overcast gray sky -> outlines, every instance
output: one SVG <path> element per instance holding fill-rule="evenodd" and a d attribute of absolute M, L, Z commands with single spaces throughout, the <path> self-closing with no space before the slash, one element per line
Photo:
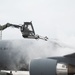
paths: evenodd
<path fill-rule="evenodd" d="M 0 24 L 2 25 L 7 23 L 7 22 L 15 24 L 23 24 L 23 22 L 28 21 L 32 21 L 33 25 L 35 29 L 36 34 L 39 34 L 45 36 L 45 35 L 49 37 L 50 38 L 54 38 L 63 40 L 67 39 L 67 38 L 71 40 L 72 38 L 74 41 L 75 37 L 74 39 L 75 35 L 75 0 L 0 0 Z M 11 28 L 9 28 L 3 31 L 3 39 L 13 39 L 17 38 L 20 39 L 24 39 L 21 36 L 20 31 L 17 29 Z"/>
<path fill-rule="evenodd" d="M 44 36 L 48 36 L 49 39 L 51 39 L 47 42 L 41 41 L 41 40 L 37 42 L 38 41 L 32 40 L 31 39 L 31 43 L 29 39 L 28 40 L 26 39 L 27 41 L 24 41 L 24 46 L 26 42 L 26 45 L 27 48 L 28 54 L 30 58 L 40 56 L 38 55 L 43 56 L 44 55 L 49 56 L 53 55 L 51 56 L 58 55 L 64 55 L 66 54 L 75 52 L 75 0 L 0 0 L 0 24 L 3 25 L 9 22 L 9 23 L 16 24 L 23 24 L 23 22 L 30 21 L 32 21 L 36 34 L 38 34 Z M 3 39 L 24 39 L 21 35 L 21 33 L 19 29 L 12 28 L 8 28 L 3 31 Z M 21 42 L 17 41 L 19 42 L 14 41 L 16 42 L 15 45 L 13 41 L 13 44 L 16 48 L 18 45 L 22 47 L 23 46 L 23 42 Z M 53 40 L 53 39 L 57 39 L 58 40 Z M 28 44 L 27 42 L 28 41 L 29 41 Z M 29 46 L 28 48 L 27 46 Z"/>

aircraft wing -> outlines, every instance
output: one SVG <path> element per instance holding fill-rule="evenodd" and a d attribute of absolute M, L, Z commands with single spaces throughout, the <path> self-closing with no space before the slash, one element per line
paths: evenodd
<path fill-rule="evenodd" d="M 74 75 L 75 73 L 75 53 L 73 53 L 71 54 L 66 55 L 63 57 L 50 57 L 46 59 L 43 58 L 39 59 L 32 60 L 30 64 L 30 70 L 29 68 L 30 75 Z"/>
<path fill-rule="evenodd" d="M 63 56 L 66 57 L 75 58 L 75 53 L 70 54 Z"/>

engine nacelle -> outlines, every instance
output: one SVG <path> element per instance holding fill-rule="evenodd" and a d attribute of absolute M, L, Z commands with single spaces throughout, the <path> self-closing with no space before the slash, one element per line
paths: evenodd
<path fill-rule="evenodd" d="M 57 60 L 53 59 L 36 59 L 32 61 L 31 61 L 30 65 L 30 69 L 29 72 L 30 70 L 30 75 L 71 75 L 75 74 L 75 66 L 64 63 L 57 63 Z"/>
<path fill-rule="evenodd" d="M 32 61 L 31 60 L 30 67 L 30 75 L 56 75 L 56 69 L 57 61 L 52 59 L 36 59 Z"/>

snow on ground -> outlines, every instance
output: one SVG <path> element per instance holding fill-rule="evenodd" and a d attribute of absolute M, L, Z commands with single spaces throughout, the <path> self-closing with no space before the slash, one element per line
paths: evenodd
<path fill-rule="evenodd" d="M 15 75 L 29 75 L 29 71 L 12 71 L 12 74 Z M 5 72 L 10 73 L 10 71 L 5 70 L 1 70 L 1 72 Z"/>

